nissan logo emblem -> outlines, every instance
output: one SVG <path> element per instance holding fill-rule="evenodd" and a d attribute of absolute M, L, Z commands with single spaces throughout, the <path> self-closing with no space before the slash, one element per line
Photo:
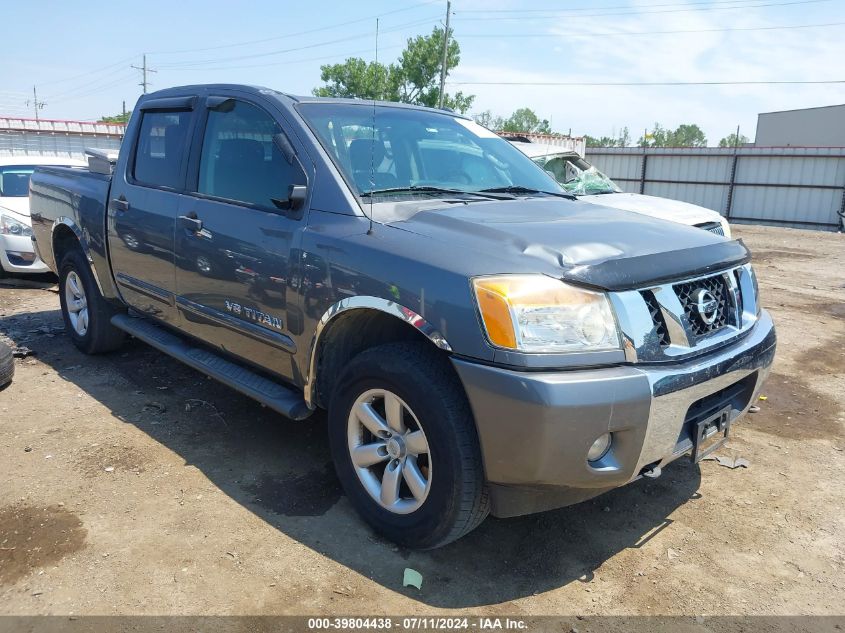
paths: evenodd
<path fill-rule="evenodd" d="M 719 302 L 711 292 L 705 289 L 698 289 L 693 293 L 692 298 L 697 311 L 702 321 L 707 325 L 714 323 L 718 315 Z"/>

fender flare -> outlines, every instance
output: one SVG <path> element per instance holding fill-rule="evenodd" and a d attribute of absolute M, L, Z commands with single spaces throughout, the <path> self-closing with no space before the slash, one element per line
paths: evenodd
<path fill-rule="evenodd" d="M 308 365 L 308 372 L 303 391 L 304 399 L 309 409 L 315 409 L 314 397 L 317 383 L 317 354 L 319 347 L 320 338 L 326 327 L 335 317 L 351 310 L 361 309 L 378 311 L 392 316 L 399 319 L 413 327 L 431 341 L 435 346 L 444 351 L 451 352 L 452 348 L 442 333 L 423 317 L 414 311 L 402 305 L 387 299 L 370 296 L 356 296 L 343 299 L 335 303 L 326 310 L 318 322 L 309 350 Z"/>
<path fill-rule="evenodd" d="M 59 271 L 60 262 L 56 260 L 54 244 L 56 230 L 61 226 L 69 228 L 76 237 L 84 255 L 89 264 L 92 273 L 101 295 L 105 295 L 101 281 L 92 258 L 89 245 L 83 231 L 72 218 L 65 216 L 59 216 L 53 223 L 50 234 L 51 240 L 50 246 L 56 268 L 57 275 Z"/>

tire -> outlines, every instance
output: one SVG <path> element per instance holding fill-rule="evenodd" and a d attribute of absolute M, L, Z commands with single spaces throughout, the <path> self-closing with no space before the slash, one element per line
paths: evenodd
<path fill-rule="evenodd" d="M 80 250 L 70 250 L 62 260 L 59 272 L 59 293 L 65 328 L 75 346 L 85 354 L 97 354 L 112 351 L 119 348 L 125 339 L 125 333 L 112 325 L 110 319 L 118 311 L 101 296 L 86 258 Z"/>
<path fill-rule="evenodd" d="M 359 353 L 344 369 L 332 394 L 329 410 L 329 440 L 337 473 L 350 502 L 366 522 L 387 538 L 403 546 L 415 549 L 433 549 L 458 539 L 477 527 L 489 514 L 489 499 L 485 484 L 480 448 L 471 411 L 462 387 L 446 357 L 425 342 L 385 344 Z M 405 432 L 395 433 L 396 424 L 379 438 L 360 422 L 361 416 L 351 414 L 367 404 L 369 411 L 381 412 L 381 423 L 387 424 L 391 416 L 386 414 L 388 399 L 403 411 L 400 426 Z M 383 500 L 381 489 L 392 490 L 385 483 L 388 469 L 394 474 L 401 465 L 401 475 L 391 476 L 390 481 L 400 480 L 398 500 L 387 506 Z M 376 454 L 383 460 L 362 466 L 362 459 L 377 459 Z M 358 464 L 353 463 L 352 453 L 355 446 L 366 452 L 356 451 Z M 387 491 L 388 503 L 397 498 Z M 409 485 L 413 480 L 416 492 Z"/>
<path fill-rule="evenodd" d="M 13 379 L 15 369 L 14 360 L 11 348 L 7 345 L 3 343 L 0 343 L 0 390 L 4 389 Z"/>

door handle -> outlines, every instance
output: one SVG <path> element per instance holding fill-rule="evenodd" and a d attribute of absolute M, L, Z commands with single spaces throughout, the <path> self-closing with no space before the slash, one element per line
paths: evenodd
<path fill-rule="evenodd" d="M 184 215 L 179 216 L 180 224 L 185 228 L 197 232 L 201 231 L 203 225 L 201 220 L 197 218 L 195 213 L 191 212 L 190 214 Z"/>
<path fill-rule="evenodd" d="M 130 206 L 129 202 L 123 197 L 116 199 L 112 199 L 111 203 L 113 208 L 117 211 L 125 212 L 129 210 Z"/>

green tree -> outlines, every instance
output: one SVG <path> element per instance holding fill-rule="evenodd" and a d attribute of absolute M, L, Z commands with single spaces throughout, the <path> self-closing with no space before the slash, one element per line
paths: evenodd
<path fill-rule="evenodd" d="M 501 130 L 503 126 L 503 121 L 502 117 L 493 115 L 490 110 L 486 110 L 486 111 L 473 115 L 473 119 L 479 124 L 491 130 Z"/>
<path fill-rule="evenodd" d="M 112 116 L 102 116 L 98 122 L 103 123 L 127 123 L 131 115 L 131 111 L 127 112 Z"/>
<path fill-rule="evenodd" d="M 524 107 L 517 110 L 507 119 L 503 123 L 501 129 L 508 132 L 529 132 L 543 134 L 551 134 L 551 128 L 548 120 L 541 120 L 531 108 Z"/>
<path fill-rule="evenodd" d="M 638 140 L 638 146 L 643 147 L 705 147 L 707 142 L 706 137 L 698 125 L 694 124 L 682 124 L 673 131 L 662 127 L 659 123 L 655 123 L 651 132 L 647 132 Z"/>
<path fill-rule="evenodd" d="M 321 80 L 327 84 L 312 91 L 315 96 L 372 99 L 399 101 L 398 71 L 394 65 L 387 66 L 376 62 L 367 62 L 360 58 L 348 58 L 344 63 L 321 66 Z"/>
<path fill-rule="evenodd" d="M 738 138 L 736 133 L 731 133 L 726 137 L 722 138 L 719 142 L 719 147 L 724 147 L 730 148 L 743 145 L 744 144 L 749 143 L 749 138 L 741 134 L 740 134 Z"/>
<path fill-rule="evenodd" d="M 631 138 L 629 130 L 627 127 L 623 127 L 618 136 L 614 138 L 609 136 L 595 137 L 589 135 L 585 135 L 586 147 L 627 147 L 630 143 Z"/>
<path fill-rule="evenodd" d="M 410 38 L 396 63 L 387 65 L 376 62 L 367 62 L 359 58 L 349 58 L 342 64 L 321 65 L 321 80 L 326 84 L 313 90 L 314 96 L 347 97 L 369 99 L 380 99 L 436 107 L 439 100 L 439 86 L 445 30 L 436 26 L 430 35 Z M 470 108 L 475 97 L 458 92 L 444 95 L 444 106 L 463 113 Z M 447 53 L 447 75 L 460 63 L 460 48 L 456 39 L 450 38 Z"/>
<path fill-rule="evenodd" d="M 596 137 L 585 135 L 586 147 L 602 147 L 604 148 L 617 146 L 618 140 L 608 136 Z"/>
<path fill-rule="evenodd" d="M 706 147 L 707 141 L 705 134 L 697 124 L 682 124 L 672 133 L 671 140 L 671 146 L 680 147 Z"/>

